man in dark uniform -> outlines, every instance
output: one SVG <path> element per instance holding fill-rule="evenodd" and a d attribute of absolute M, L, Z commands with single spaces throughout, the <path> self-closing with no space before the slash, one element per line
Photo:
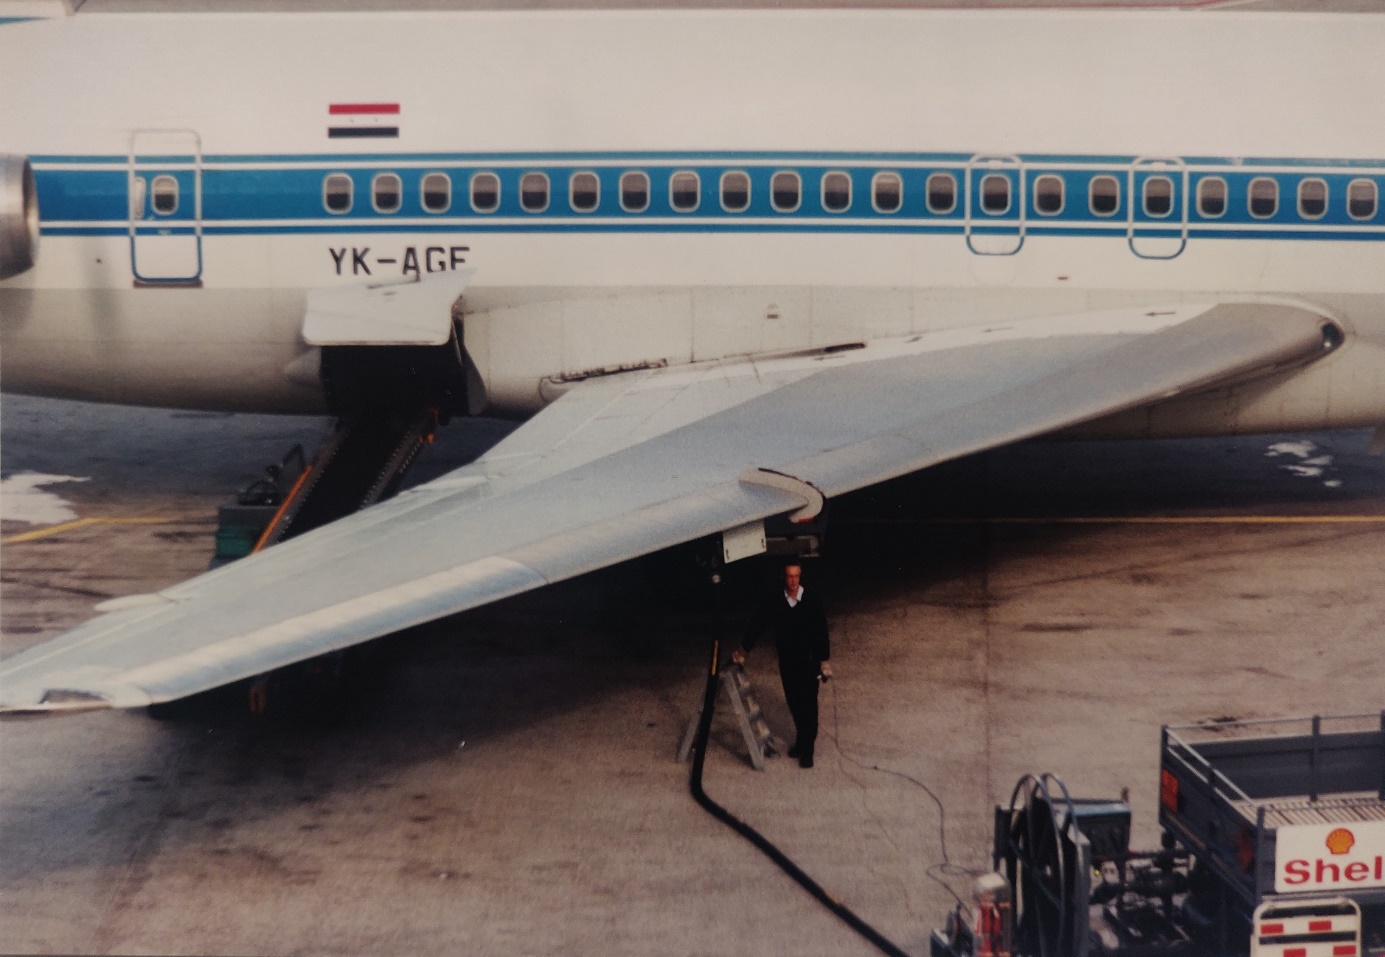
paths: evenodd
<path fill-rule="evenodd" d="M 829 640 L 825 612 L 815 593 L 801 586 L 801 566 L 795 563 L 784 567 L 784 591 L 761 603 L 745 635 L 741 648 L 732 653 L 735 664 L 744 664 L 745 657 L 766 629 L 773 629 L 785 698 L 795 724 L 797 740 L 788 753 L 790 757 L 797 757 L 801 767 L 812 768 L 818 721 L 818 684 L 831 677 Z"/>

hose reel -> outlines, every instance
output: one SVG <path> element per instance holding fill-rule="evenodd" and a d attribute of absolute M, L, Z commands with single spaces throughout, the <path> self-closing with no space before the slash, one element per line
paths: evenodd
<path fill-rule="evenodd" d="M 1000 850 L 1008 880 L 1015 893 L 1014 952 L 1042 957 L 1087 957 L 1092 856 L 1089 840 L 1078 828 L 1075 807 L 1064 783 L 1051 773 L 1040 776 L 1026 775 L 1016 786 L 1007 812 L 1008 820 Z"/>

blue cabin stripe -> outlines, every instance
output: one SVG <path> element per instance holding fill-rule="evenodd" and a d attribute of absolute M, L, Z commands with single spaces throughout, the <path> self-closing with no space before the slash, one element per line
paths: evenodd
<path fill-rule="evenodd" d="M 969 156 L 955 153 L 636 152 L 628 153 L 350 154 L 334 155 L 208 155 L 201 163 L 201 225 L 205 234 L 416 232 L 471 230 L 510 232 L 963 232 L 970 213 L 971 232 L 1014 231 L 1021 210 L 1026 233 L 1037 235 L 1125 235 L 1131 223 L 1143 235 L 1182 230 L 1185 204 L 1188 232 L 1201 238 L 1380 239 L 1385 220 L 1379 197 L 1385 189 L 1385 162 L 1376 160 L 1200 157 L 1171 168 L 1132 167 L 1133 156 L 1020 155 L 1020 165 L 979 163 L 968 169 Z M 122 156 L 34 155 L 44 232 L 53 235 L 101 235 L 128 231 L 129 158 Z M 197 220 L 193 156 L 140 156 L 136 173 L 148 181 L 164 175 L 178 182 L 178 209 L 169 215 L 157 214 L 147 196 L 140 228 L 189 227 Z M 402 204 L 396 213 L 376 212 L 371 203 L 372 180 L 378 173 L 393 173 L 402 183 Z M 647 209 L 627 213 L 620 205 L 620 179 L 625 172 L 644 172 L 650 181 Z M 470 204 L 469 183 L 475 173 L 491 173 L 500 180 L 499 205 L 493 212 L 477 212 Z M 747 174 L 751 200 L 743 211 L 727 211 L 721 205 L 720 176 L 733 170 Z M 879 173 L 897 174 L 904 188 L 897 210 L 883 213 L 872 205 L 872 180 Z M 577 211 L 569 202 L 569 179 L 577 172 L 592 172 L 599 185 L 599 200 L 592 211 Z M 431 172 L 449 176 L 452 201 L 443 212 L 432 212 L 422 207 L 421 182 Z M 771 200 L 774 176 L 787 170 L 800 176 L 800 204 L 791 212 L 780 212 Z M 843 212 L 827 208 L 819 185 L 827 172 L 845 172 L 850 184 L 850 204 Z M 528 212 L 520 202 L 520 179 L 533 172 L 548 176 L 548 202 L 541 212 Z M 352 203 L 348 212 L 333 215 L 324 206 L 325 177 L 345 174 L 352 186 Z M 693 171 L 699 178 L 695 211 L 674 208 L 670 180 L 679 171 Z M 1327 191 L 1325 214 L 1311 219 L 1299 209 L 1298 188 L 1305 179 L 1321 180 Z M 1089 190 L 1097 177 L 1114 177 L 1119 197 L 1109 215 L 1098 215 L 1089 202 Z M 1225 182 L 1223 213 L 1204 216 L 1197 203 L 1198 186 L 1211 178 Z M 1259 179 L 1272 184 L 1278 199 L 1267 216 L 1252 213 L 1252 184 Z M 1050 215 L 1041 212 L 1036 180 L 1062 183 L 1062 207 Z M 1369 217 L 1352 216 L 1347 193 L 1362 180 L 1372 185 Z M 929 176 L 951 176 L 951 203 L 929 204 Z M 1165 191 L 1168 214 L 1160 216 L 1142 202 L 1157 185 Z"/>

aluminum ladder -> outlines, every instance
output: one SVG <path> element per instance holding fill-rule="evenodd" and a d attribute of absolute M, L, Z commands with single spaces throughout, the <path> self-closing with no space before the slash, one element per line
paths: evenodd
<path fill-rule="evenodd" d="M 761 708 L 755 697 L 750 680 L 743 667 L 729 662 L 720 672 L 718 695 L 729 698 L 739 728 L 744 739 L 752 766 L 757 770 L 764 770 L 764 758 L 780 755 L 783 746 L 773 735 L 764 719 Z M 680 745 L 677 759 L 680 763 L 689 760 L 701 717 L 703 696 L 699 694 L 697 706 Z"/>

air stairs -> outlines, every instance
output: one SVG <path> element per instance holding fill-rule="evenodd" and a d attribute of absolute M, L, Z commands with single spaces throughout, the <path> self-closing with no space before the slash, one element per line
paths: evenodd
<path fill-rule="evenodd" d="M 331 436 L 310 462 L 305 461 L 300 445 L 295 447 L 280 464 L 268 470 L 267 477 L 241 492 L 235 504 L 221 507 L 213 568 L 319 527 L 393 496 L 420 452 L 432 441 L 439 422 L 436 409 L 382 411 L 342 418 Z"/>
<path fill-rule="evenodd" d="M 419 453 L 431 442 L 438 423 L 436 413 L 431 409 L 411 414 L 388 414 L 342 420 L 332 437 L 295 484 L 255 546 L 256 551 L 307 532 L 393 496 Z"/>

